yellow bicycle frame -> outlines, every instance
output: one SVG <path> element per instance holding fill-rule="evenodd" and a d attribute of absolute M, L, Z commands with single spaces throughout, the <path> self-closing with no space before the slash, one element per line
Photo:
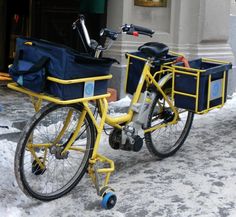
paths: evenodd
<path fill-rule="evenodd" d="M 29 95 L 32 99 L 36 111 L 38 111 L 43 100 L 49 101 L 55 103 L 64 105 L 76 103 L 81 103 L 84 109 L 79 117 L 77 125 L 72 137 L 71 137 L 62 153 L 62 155 L 71 150 L 75 150 L 73 145 L 80 131 L 81 127 L 86 115 L 89 115 L 96 129 L 97 133 L 92 156 L 89 162 L 88 172 L 94 183 L 99 195 L 102 196 L 101 189 L 108 185 L 109 179 L 111 174 L 115 169 L 114 162 L 106 157 L 98 154 L 98 148 L 105 123 L 119 129 L 123 128 L 121 124 L 126 124 L 132 121 L 133 115 L 132 105 L 138 102 L 145 82 L 148 85 L 153 84 L 159 93 L 163 96 L 164 100 L 168 103 L 175 115 L 172 121 L 168 123 L 164 123 L 150 128 L 144 129 L 144 133 L 151 132 L 166 126 L 177 123 L 178 113 L 173 104 L 172 100 L 168 98 L 162 88 L 172 77 L 172 71 L 170 68 L 166 67 L 152 75 L 150 69 L 152 61 L 135 56 L 135 58 L 139 58 L 145 61 L 145 65 L 138 85 L 135 93 L 131 102 L 131 105 L 127 113 L 118 117 L 112 117 L 107 114 L 108 110 L 108 103 L 106 98 L 110 96 L 110 94 L 99 95 L 87 98 L 83 98 L 68 100 L 62 100 L 55 97 L 36 93 L 19 86 L 15 83 L 8 84 L 8 87 L 15 90 Z M 55 140 L 52 144 L 28 144 L 27 148 L 32 154 L 39 166 L 43 169 L 45 164 L 45 158 L 42 163 L 35 153 L 34 148 L 41 147 L 45 147 L 45 153 L 50 146 L 55 145 L 60 140 L 69 124 L 71 116 L 69 111 L 63 126 L 63 128 Z M 100 80 L 109 79 L 113 76 L 110 75 L 106 76 L 102 76 L 70 80 L 63 80 L 51 77 L 46 78 L 54 82 L 66 85 L 90 81 L 95 81 Z M 95 117 L 89 106 L 89 100 L 97 100 L 100 110 L 100 121 L 98 122 Z M 96 162 L 107 162 L 111 167 L 101 168 L 96 168 Z M 98 182 L 98 174 L 105 174 L 105 180 L 101 188 Z M 164 75 L 160 81 L 156 81 L 155 78 L 159 75 Z M 76 150 L 83 152 L 86 151 L 78 148 Z M 128 58 L 134 55 L 128 54 Z"/>

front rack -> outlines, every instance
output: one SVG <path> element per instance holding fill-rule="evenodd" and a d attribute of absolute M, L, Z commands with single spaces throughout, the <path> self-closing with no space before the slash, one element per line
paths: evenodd
<path fill-rule="evenodd" d="M 52 95 L 50 95 L 46 93 L 36 93 L 30 90 L 20 86 L 16 83 L 9 83 L 8 86 L 9 88 L 20 92 L 28 95 L 32 97 L 36 98 L 40 100 L 44 100 L 58 104 L 64 105 L 68 104 L 72 104 L 81 102 L 86 101 L 95 100 L 103 98 L 106 98 L 110 96 L 110 93 L 109 93 L 98 95 L 87 97 L 77 98 L 75 99 L 63 100 L 59 98 Z M 79 79 L 65 80 L 60 79 L 53 77 L 47 77 L 47 80 L 60 84 L 66 85 L 75 84 L 79 84 L 83 83 L 88 82 L 107 80 L 112 78 L 112 75 L 108 75 L 104 76 L 100 76 L 84 78 Z"/>

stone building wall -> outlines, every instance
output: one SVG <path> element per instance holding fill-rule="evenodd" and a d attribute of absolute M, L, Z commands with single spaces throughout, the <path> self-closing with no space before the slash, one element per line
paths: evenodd
<path fill-rule="evenodd" d="M 107 26 L 113 29 L 116 29 L 124 23 L 131 23 L 151 28 L 156 32 L 153 38 L 142 36 L 138 38 L 134 38 L 130 36 L 124 35 L 119 39 L 107 54 L 116 58 L 122 63 L 113 67 L 113 79 L 110 84 L 117 89 L 120 97 L 124 97 L 124 85 L 126 61 L 124 56 L 125 52 L 136 50 L 142 43 L 149 41 L 157 41 L 165 43 L 174 51 L 183 53 L 190 59 L 201 57 L 207 57 L 234 62 L 234 56 L 230 43 L 229 45 L 230 26 L 232 26 L 231 16 L 233 0 L 174 0 L 168 0 L 167 7 L 145 7 L 135 6 L 133 0 L 108 0 L 108 21 Z M 236 84 L 236 76 L 230 71 L 228 89 L 229 95 L 234 92 Z M 236 16 L 236 8 L 234 8 L 235 14 Z"/>
<path fill-rule="evenodd" d="M 236 2 L 235 0 L 231 0 L 231 4 L 230 19 L 230 33 L 229 38 L 230 46 L 231 44 L 235 57 L 236 55 Z"/>

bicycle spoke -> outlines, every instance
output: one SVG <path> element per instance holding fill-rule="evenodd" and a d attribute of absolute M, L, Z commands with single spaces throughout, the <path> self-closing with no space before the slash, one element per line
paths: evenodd
<path fill-rule="evenodd" d="M 19 175 L 24 178 L 19 181 L 23 181 L 27 191 L 34 197 L 45 200 L 57 197 L 67 192 L 81 179 L 87 168 L 85 168 L 89 159 L 92 154 L 94 142 L 94 129 L 92 124 L 91 126 L 92 121 L 88 122 L 88 116 L 86 116 L 82 123 L 80 130 L 76 139 L 72 145 L 71 148 L 62 155 L 64 148 L 63 144 L 67 144 L 70 140 L 76 129 L 77 125 L 82 109 L 78 105 L 74 106 L 64 106 L 52 105 L 46 113 L 43 113 L 39 120 L 37 120 L 36 124 L 32 124 L 31 131 L 27 133 L 27 140 L 21 140 L 25 143 L 20 144 L 24 150 L 21 159 L 21 165 L 16 166 L 20 166 L 22 173 Z M 71 116 L 68 118 L 69 111 Z M 68 126 L 64 127 L 65 122 Z M 56 144 L 53 142 L 57 139 Z M 34 122 L 37 119 L 33 119 Z"/>
<path fill-rule="evenodd" d="M 192 122 L 193 118 L 193 114 L 188 112 L 185 110 L 175 108 L 178 115 L 176 119 L 176 114 L 170 106 L 166 101 L 157 96 L 151 110 L 149 117 L 148 125 L 147 129 L 156 127 L 156 130 L 154 130 L 145 134 L 145 138 L 148 149 L 151 153 L 159 158 L 164 158 L 173 155 L 181 146 L 185 140 L 191 127 Z M 171 95 L 168 88 L 167 91 L 163 91 L 169 96 Z M 174 123 L 173 120 L 177 120 Z M 170 96 L 169 99 L 171 101 Z"/>

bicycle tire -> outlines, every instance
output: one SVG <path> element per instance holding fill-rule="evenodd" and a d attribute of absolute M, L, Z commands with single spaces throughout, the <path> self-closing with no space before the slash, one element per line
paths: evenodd
<path fill-rule="evenodd" d="M 33 116 L 23 131 L 16 149 L 14 166 L 16 179 L 20 188 L 26 195 L 42 201 L 50 201 L 62 197 L 73 189 L 79 182 L 87 170 L 90 159 L 92 155 L 95 141 L 95 128 L 89 115 L 87 113 L 85 116 L 82 128 L 68 153 L 67 158 L 62 159 L 58 159 L 59 155 L 55 153 L 60 153 L 61 148 L 68 142 L 74 132 L 78 117 L 83 110 L 83 106 L 79 104 L 69 105 L 62 105 L 48 104 Z M 56 135 L 57 128 L 61 132 L 61 125 L 65 125 L 65 113 L 67 118 L 70 110 L 72 115 L 69 119 L 70 123 L 56 145 L 50 147 L 51 144 L 59 134 Z M 33 144 L 37 144 L 37 142 L 42 142 L 39 144 L 49 144 L 49 147 L 47 151 L 46 145 L 41 148 L 34 148 Z M 44 167 L 44 169 L 40 168 L 40 164 L 33 155 L 33 152 L 36 153 L 38 158 Z M 27 162 L 28 158 L 31 158 L 29 162 L 28 169 L 24 163 Z M 44 157 L 45 153 L 47 153 L 44 164 L 41 159 Z M 54 178 L 57 182 L 57 186 L 53 186 Z M 52 147 L 54 147 L 54 153 L 52 152 Z M 75 164 L 71 161 L 75 160 Z M 43 134 L 48 133 L 48 136 Z M 84 138 L 84 133 L 86 134 Z M 31 142 L 32 148 L 30 145 Z"/>
<path fill-rule="evenodd" d="M 193 119 L 194 117 L 194 113 L 189 111 L 184 112 L 180 114 L 180 109 L 176 109 L 179 113 L 179 119 L 177 123 L 172 125 L 169 125 L 158 130 L 152 132 L 148 132 L 144 134 L 146 145 L 150 153 L 158 159 L 163 159 L 169 157 L 173 155 L 178 151 L 185 141 L 188 135 L 191 128 Z M 155 98 L 152 104 L 148 118 L 146 129 L 158 124 L 161 124 L 165 121 L 171 120 L 173 116 L 173 112 L 171 113 L 169 107 L 165 106 L 165 102 L 161 94 L 159 92 Z M 171 93 L 170 88 L 167 87 L 163 89 L 169 96 Z M 177 128 L 181 125 L 179 124 L 183 125 L 181 129 Z M 158 121 L 155 124 L 154 121 Z M 182 120 L 184 121 L 182 124 Z M 158 134 L 156 135 L 153 134 Z"/>

